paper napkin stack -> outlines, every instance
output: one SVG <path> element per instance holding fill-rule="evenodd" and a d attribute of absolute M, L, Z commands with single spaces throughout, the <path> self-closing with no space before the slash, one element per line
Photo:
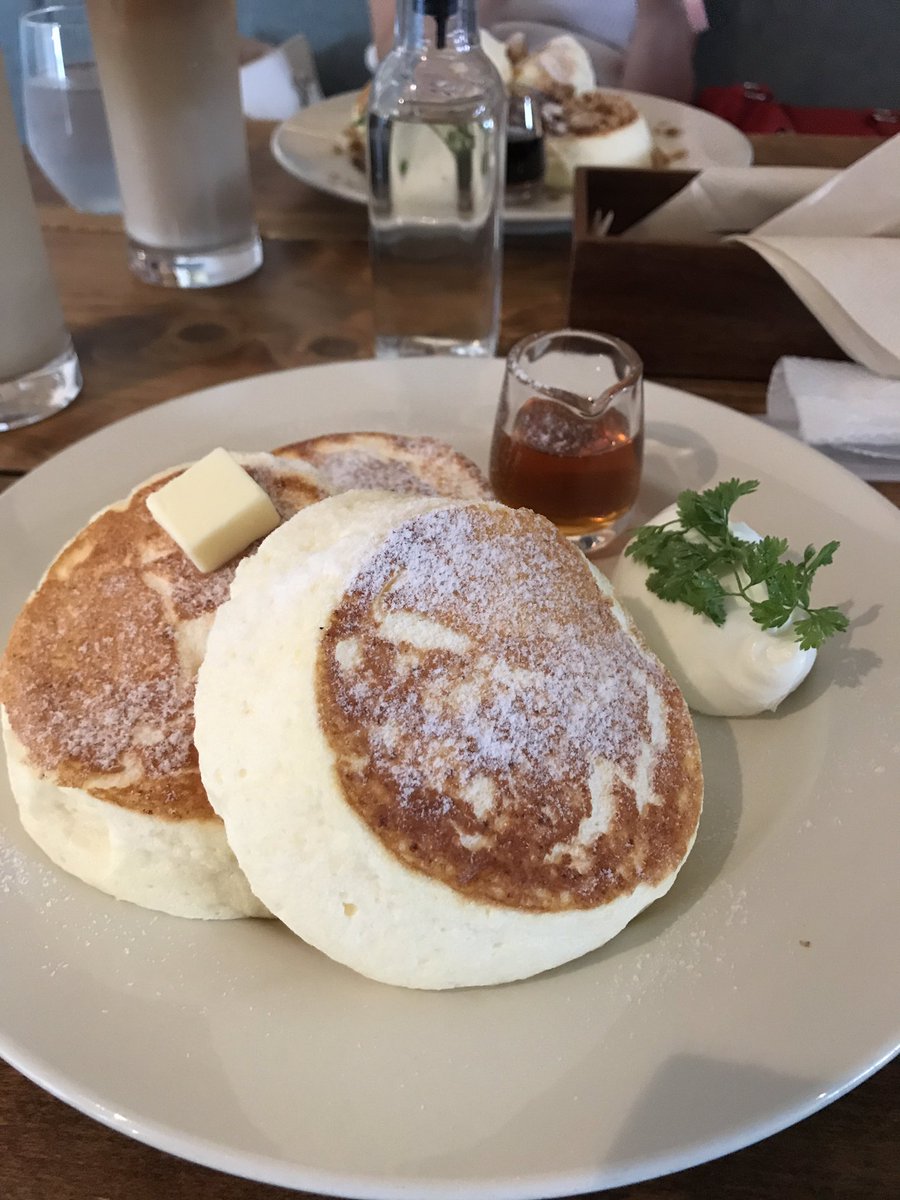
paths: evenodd
<path fill-rule="evenodd" d="M 769 382 L 767 408 L 770 423 L 821 450 L 849 469 L 869 480 L 900 480 L 900 380 L 881 377 L 855 363 L 829 362 L 812 359 L 785 357 L 776 364 Z"/>
<path fill-rule="evenodd" d="M 771 419 L 871 479 L 900 479 L 900 136 L 893 137 L 847 169 L 833 172 L 798 168 L 715 168 L 702 172 L 675 197 L 620 236 L 632 240 L 713 242 L 730 236 L 756 251 L 776 270 L 851 360 L 849 364 L 785 358 L 776 365 L 769 387 L 769 411 Z"/>

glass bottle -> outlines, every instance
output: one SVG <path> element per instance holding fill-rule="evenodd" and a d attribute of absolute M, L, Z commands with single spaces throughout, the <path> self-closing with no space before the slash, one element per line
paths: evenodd
<path fill-rule="evenodd" d="M 395 44 L 378 69 L 371 88 L 368 122 L 368 160 L 370 243 L 373 276 L 376 352 L 381 358 L 427 354 L 491 355 L 496 351 L 501 279 L 501 206 L 505 173 L 506 93 L 499 74 L 479 45 L 475 0 L 400 0 Z"/>

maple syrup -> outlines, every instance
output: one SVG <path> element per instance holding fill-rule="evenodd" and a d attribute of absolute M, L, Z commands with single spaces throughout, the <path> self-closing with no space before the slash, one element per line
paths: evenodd
<path fill-rule="evenodd" d="M 581 536 L 603 529 L 628 511 L 636 500 L 641 476 L 643 441 L 641 429 L 631 434 L 626 416 L 614 409 L 595 419 L 582 418 L 552 400 L 535 396 L 523 403 L 509 432 L 498 421 L 491 450 L 490 480 L 499 501 L 511 507 L 526 507 L 549 518 L 566 536 Z"/>

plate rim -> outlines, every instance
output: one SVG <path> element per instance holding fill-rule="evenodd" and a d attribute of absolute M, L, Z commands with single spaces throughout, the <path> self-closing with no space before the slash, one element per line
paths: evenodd
<path fill-rule="evenodd" d="M 279 122 L 269 137 L 270 152 L 277 163 L 291 176 L 310 187 L 361 206 L 366 203 L 364 186 L 360 192 L 341 183 L 329 186 L 311 182 L 306 176 L 299 173 L 284 143 L 286 138 L 298 131 L 297 126 L 302 125 L 305 113 L 324 106 L 338 110 L 340 103 L 349 104 L 359 93 L 358 89 L 333 94 Z M 755 160 L 753 144 L 745 133 L 718 115 L 685 102 L 627 89 L 603 86 L 600 90 L 632 98 L 645 99 L 655 104 L 663 104 L 679 112 L 683 110 L 700 115 L 699 119 L 717 127 L 725 127 L 734 137 L 736 147 L 740 140 L 746 162 L 726 164 L 730 166 L 751 166 Z M 513 233 L 561 231 L 572 227 L 573 212 L 532 211 L 513 207 L 504 209 L 503 218 L 505 226 Z M 310 131 L 305 136 L 314 136 Z"/>
<path fill-rule="evenodd" d="M 849 1079 L 800 1106 L 788 1107 L 732 1136 L 719 1138 L 710 1154 L 710 1143 L 704 1143 L 699 1155 L 693 1146 L 642 1160 L 652 1171 L 620 1169 L 618 1173 L 589 1179 L 582 1173 L 547 1172 L 544 1176 L 531 1174 L 525 1187 L 518 1176 L 470 1182 L 436 1181 L 426 1178 L 405 1180 L 386 1185 L 357 1174 L 342 1175 L 318 1168 L 292 1166 L 274 1157 L 238 1152 L 224 1143 L 183 1133 L 160 1122 L 112 1110 L 104 1101 L 81 1088 L 67 1090 L 61 1074 L 50 1069 L 31 1068 L 6 1053 L 7 1045 L 0 1030 L 0 1055 L 11 1067 L 54 1098 L 109 1129 L 139 1143 L 197 1165 L 251 1181 L 325 1195 L 340 1200 L 407 1200 L 414 1195 L 426 1200 L 551 1200 L 648 1182 L 733 1155 L 795 1125 L 843 1098 L 900 1055 L 900 1041 L 886 1048 L 883 1056 Z"/>
<path fill-rule="evenodd" d="M 42 480 L 44 471 L 69 455 L 79 455 L 105 439 L 112 430 L 120 431 L 128 423 L 156 422 L 160 413 L 168 412 L 188 401 L 197 402 L 268 379 L 278 378 L 285 379 L 300 372 L 362 372 L 396 365 L 390 361 L 372 357 L 286 367 L 222 382 L 175 396 L 119 417 L 65 446 L 12 482 L 0 495 L 0 510 L 3 505 L 3 496 L 20 495 L 35 478 Z M 676 397 L 711 413 L 726 413 L 728 422 L 734 420 L 746 428 L 764 431 L 762 436 L 799 457 L 801 461 L 831 473 L 836 481 L 852 488 L 864 503 L 871 503 L 886 517 L 900 521 L 900 509 L 863 479 L 819 450 L 759 416 L 748 413 L 676 386 L 648 379 L 644 381 L 646 407 L 652 406 L 654 395 Z M 442 370 L 466 370 L 485 367 L 499 374 L 506 359 L 499 357 L 479 359 L 449 359 L 441 362 Z M 425 363 L 427 359 L 401 359 L 398 364 Z M 647 417 L 649 422 L 653 419 L 652 411 Z M 400 370 L 410 369 L 401 364 Z"/>
<path fill-rule="evenodd" d="M 556 1172 L 541 1181 L 530 1175 L 538 1190 L 523 1189 L 520 1182 L 509 1180 L 507 1191 L 500 1181 L 448 1185 L 406 1180 L 391 1188 L 375 1182 L 371 1187 L 357 1175 L 341 1176 L 305 1168 L 304 1182 L 298 1182 L 298 1167 L 269 1158 L 230 1151 L 227 1146 L 167 1128 L 145 1118 L 112 1112 L 100 1097 L 94 1097 L 79 1087 L 66 1087 L 66 1079 L 49 1067 L 32 1066 L 27 1050 L 11 1043 L 4 1030 L 0 1030 L 0 1050 L 10 1064 L 51 1094 L 111 1128 L 154 1147 L 204 1165 L 248 1178 L 287 1186 L 313 1188 L 330 1195 L 351 1195 L 363 1198 L 408 1196 L 414 1188 L 435 1199 L 454 1196 L 513 1198 L 560 1196 L 597 1185 L 580 1174 L 569 1176 Z M 123 417 L 67 447 L 11 485 L 0 497 L 0 515 L 14 492 L 21 496 L 31 486 L 43 485 L 46 472 L 59 469 L 61 459 L 85 455 L 124 426 L 162 420 L 181 407 L 213 398 L 224 390 L 243 391 L 274 375 L 289 377 L 312 371 L 327 373 L 343 370 L 353 374 L 368 372 L 378 360 L 355 360 L 343 363 L 288 368 L 204 388 Z M 614 1187 L 656 1177 L 726 1155 L 780 1131 L 833 1102 L 876 1072 L 898 1053 L 900 1043 L 888 1042 L 881 1057 L 802 1107 L 788 1106 L 751 1130 L 745 1129 L 728 1139 L 722 1139 L 711 1153 L 706 1144 L 699 1155 L 688 1149 L 662 1157 L 652 1173 L 624 1174 L 621 1179 L 604 1179 L 600 1187 Z M 789 445 L 802 459 L 828 471 L 886 517 L 892 532 L 900 536 L 900 511 L 876 490 L 819 452 L 750 416 L 673 386 L 650 384 L 648 420 L 653 421 L 653 393 L 686 399 L 702 411 L 708 407 L 720 413 L 728 423 L 754 425 L 772 445 Z M 500 374 L 502 359 L 490 360 L 490 369 Z M 458 363 L 451 369 L 465 372 L 471 363 Z M 123 1120 L 134 1122 L 134 1128 L 123 1127 Z"/>

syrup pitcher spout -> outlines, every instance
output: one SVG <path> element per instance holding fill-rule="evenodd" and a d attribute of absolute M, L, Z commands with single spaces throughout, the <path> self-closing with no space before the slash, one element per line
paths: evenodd
<path fill-rule="evenodd" d="M 641 388 L 643 365 L 636 352 L 627 344 L 614 336 L 565 328 L 555 332 L 541 332 L 523 339 L 510 355 L 510 371 L 519 383 L 553 402 L 572 417 L 589 422 L 599 422 L 611 407 Z"/>

